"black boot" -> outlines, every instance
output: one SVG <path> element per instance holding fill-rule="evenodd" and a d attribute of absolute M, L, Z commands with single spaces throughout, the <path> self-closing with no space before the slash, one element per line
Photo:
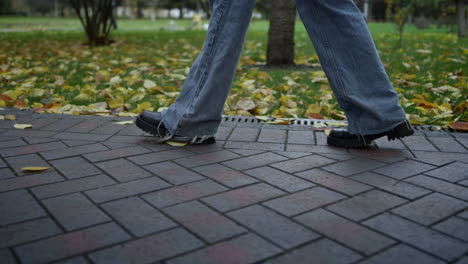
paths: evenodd
<path fill-rule="evenodd" d="M 162 142 L 167 141 L 171 141 L 183 143 L 194 144 L 211 144 L 216 142 L 215 137 L 211 135 L 206 136 L 184 137 L 186 136 L 171 135 L 164 125 L 162 121 L 162 117 L 161 113 L 157 112 L 144 111 L 136 118 L 136 125 L 142 130 L 155 136 L 160 138 Z"/>
<path fill-rule="evenodd" d="M 381 137 L 387 136 L 389 141 L 413 135 L 414 131 L 408 120 L 405 121 L 394 128 L 388 131 L 382 133 L 371 135 L 355 135 L 343 130 L 337 130 L 335 129 L 331 131 L 327 138 L 327 144 L 337 147 L 350 148 L 364 148 L 371 144 L 373 140 L 377 139 Z"/>

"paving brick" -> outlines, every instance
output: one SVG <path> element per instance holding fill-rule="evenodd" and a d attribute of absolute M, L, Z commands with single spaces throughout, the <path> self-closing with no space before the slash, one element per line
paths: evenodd
<path fill-rule="evenodd" d="M 311 153 L 301 152 L 297 152 L 279 151 L 274 151 L 274 153 L 284 156 L 288 158 L 294 159 L 299 158 L 306 156 L 311 155 Z"/>
<path fill-rule="evenodd" d="M 91 145 L 86 145 L 74 147 L 58 150 L 43 152 L 41 152 L 41 154 L 46 160 L 50 160 L 63 158 L 80 155 L 99 151 L 108 150 L 108 148 L 101 144 L 89 144 Z"/>
<path fill-rule="evenodd" d="M 103 187 L 85 192 L 93 201 L 99 203 L 118 199 L 130 196 L 137 195 L 161 189 L 171 186 L 157 177 L 151 177 L 126 183 L 119 184 Z"/>
<path fill-rule="evenodd" d="M 339 153 L 341 154 L 333 153 L 320 153 L 321 156 L 323 156 L 339 161 L 344 161 L 349 160 L 355 158 L 356 158 L 356 156 L 348 153 Z"/>
<path fill-rule="evenodd" d="M 399 140 L 387 141 L 389 140 L 385 137 L 375 140 L 375 142 L 380 149 L 398 149 L 403 150 L 407 149 L 405 145 Z"/>
<path fill-rule="evenodd" d="M 229 213 L 228 216 L 257 233 L 267 238 L 284 249 L 290 249 L 320 237 L 317 233 L 313 232 L 281 215 L 267 208 L 258 205 L 254 205 L 249 207 Z"/>
<path fill-rule="evenodd" d="M 0 241 L 0 248 L 9 247 L 36 240 L 60 234 L 61 232 L 57 226 L 51 219 L 47 218 L 41 218 L 39 219 L 12 225 L 0 228 L 0 237 L 2 238 Z"/>
<path fill-rule="evenodd" d="M 288 159 L 284 157 L 273 153 L 268 152 L 266 153 L 259 154 L 252 156 L 246 157 L 224 162 L 222 164 L 238 170 L 245 170 L 257 167 L 280 161 L 282 161 Z"/>
<path fill-rule="evenodd" d="M 204 179 L 204 177 L 194 172 L 172 162 L 168 161 L 168 162 L 157 163 L 155 164 L 144 166 L 144 168 L 150 171 L 156 175 L 164 179 L 173 184 L 177 185 L 187 183 Z"/>
<path fill-rule="evenodd" d="M 117 135 L 124 135 L 135 136 L 150 135 L 148 134 L 137 127 L 138 126 L 125 126 L 122 130 L 117 133 Z"/>
<path fill-rule="evenodd" d="M 253 142 L 231 141 L 227 141 L 224 147 L 228 149 L 237 149 L 252 150 L 273 151 L 280 151 L 284 150 L 284 144 L 278 143 Z"/>
<path fill-rule="evenodd" d="M 399 205 L 404 203 L 408 200 L 377 190 L 371 190 L 371 191 L 364 193 L 342 201 L 330 206 L 326 208 L 331 211 L 346 217 L 355 221 L 359 221 L 382 212 Z"/>
<path fill-rule="evenodd" d="M 313 168 L 322 166 L 336 162 L 335 160 L 334 160 L 317 155 L 311 155 L 309 156 L 276 163 L 270 165 L 274 167 L 290 173 L 293 173 Z"/>
<path fill-rule="evenodd" d="M 396 263 L 401 264 L 412 264 L 416 263 L 433 264 L 441 264 L 446 263 L 433 257 L 423 252 L 419 251 L 404 244 L 399 244 L 372 257 L 360 263 L 363 264 L 392 264 Z"/>
<path fill-rule="evenodd" d="M 114 160 L 97 163 L 96 164 L 98 167 L 120 182 L 126 182 L 144 178 L 146 178 L 153 175 L 145 170 L 131 162 L 125 159 L 117 159 Z"/>
<path fill-rule="evenodd" d="M 123 199 L 103 204 L 102 203 L 102 208 L 112 216 L 115 220 L 119 222 L 133 234 L 138 237 L 147 235 L 164 230 L 172 228 L 178 225 L 161 213 L 137 197 L 130 197 L 132 198 Z"/>
<path fill-rule="evenodd" d="M 365 227 L 329 212 L 322 209 L 318 209 L 295 218 L 295 219 L 314 230 L 357 251 L 367 255 L 375 253 L 395 243 L 395 241 Z"/>
<path fill-rule="evenodd" d="M 150 236 L 98 251 L 89 255 L 94 263 L 100 264 L 105 263 L 113 264 L 142 263 L 154 263 L 195 249 L 203 246 L 203 243 L 195 237 L 186 231 L 180 228 L 178 228 Z"/>
<path fill-rule="evenodd" d="M 221 151 L 223 150 L 223 146 L 225 142 L 220 140 L 215 140 L 217 141 L 213 144 L 205 144 L 197 145 L 189 144 L 181 148 L 190 151 L 197 154 L 203 154 L 212 152 Z"/>
<path fill-rule="evenodd" d="M 9 130 L 1 134 L 1 136 L 12 137 L 42 137 L 47 138 L 51 137 L 57 133 L 57 132 L 48 131 L 44 131 L 33 129 L 21 130 L 16 129 L 12 130 Z"/>
<path fill-rule="evenodd" d="M 466 256 L 462 258 L 455 263 L 456 264 L 468 264 L 468 256 Z"/>
<path fill-rule="evenodd" d="M 280 249 L 259 237 L 253 234 L 246 234 L 228 241 L 221 242 L 191 253 L 187 255 L 176 258 L 167 262 L 169 264 L 181 264 L 185 263 L 190 264 L 194 263 L 215 264 L 221 263 L 225 264 L 244 263 L 255 263 L 269 257 L 281 252 Z"/>
<path fill-rule="evenodd" d="M 296 249 L 267 262 L 266 264 L 299 263 L 316 263 L 339 264 L 344 264 L 353 263 L 361 258 L 361 256 L 348 248 L 344 247 L 339 244 L 328 239 L 323 239 L 316 242 L 311 243 Z"/>
<path fill-rule="evenodd" d="M 134 146 L 134 144 L 122 143 L 104 142 L 102 143 L 102 144 L 111 149 L 118 149 L 123 148 L 130 147 Z"/>
<path fill-rule="evenodd" d="M 63 261 L 55 262 L 53 263 L 56 264 L 88 264 L 88 262 L 84 257 L 80 256 L 78 257 L 74 257 Z"/>
<path fill-rule="evenodd" d="M 220 164 L 210 164 L 212 165 L 201 166 L 193 169 L 201 174 L 227 186 L 231 188 L 234 188 L 258 182 L 258 180 L 244 174 L 238 171 L 222 165 Z"/>
<path fill-rule="evenodd" d="M 51 172 L 39 173 L 35 173 L 31 175 L 5 179 L 1 181 L 0 188 L 0 192 L 8 191 L 13 190 L 32 187 L 45 184 L 57 182 L 64 180 L 64 178 L 57 173 L 53 171 Z"/>
<path fill-rule="evenodd" d="M 425 195 L 431 192 L 426 189 L 419 187 L 415 185 L 400 181 L 384 176 L 371 172 L 367 172 L 350 177 L 352 179 L 367 184 L 397 195 L 402 196 L 409 199 L 415 199 L 424 195 Z"/>
<path fill-rule="evenodd" d="M 34 129 L 41 129 L 46 126 L 47 126 L 52 123 L 56 121 L 56 119 L 44 118 L 39 118 L 35 117 L 27 123 L 32 125 Z"/>
<path fill-rule="evenodd" d="M 409 151 L 405 150 L 385 149 L 371 148 L 368 148 L 364 149 L 350 149 L 350 154 L 355 155 L 366 158 L 373 159 L 387 163 L 394 163 L 403 160 L 407 158 L 414 158 L 414 157 Z"/>
<path fill-rule="evenodd" d="M 73 157 L 51 161 L 50 163 L 68 179 L 74 179 L 94 175 L 102 173 L 100 170 L 81 157 Z"/>
<path fill-rule="evenodd" d="M 114 135 L 126 127 L 121 125 L 116 124 L 113 122 L 106 122 L 108 123 L 103 124 L 96 128 L 90 131 L 91 133 L 96 134 Z"/>
<path fill-rule="evenodd" d="M 286 141 L 287 131 L 285 130 L 274 129 L 270 129 L 263 128 L 260 132 L 258 139 L 259 142 L 280 143 L 284 143 Z"/>
<path fill-rule="evenodd" d="M 116 243 L 127 240 L 131 237 L 114 223 L 109 223 L 69 233 L 43 240 L 38 241 L 14 248 L 15 251 L 22 263 L 46 263 L 67 257 L 76 255 Z"/>
<path fill-rule="evenodd" d="M 82 120 L 76 119 L 60 119 L 46 126 L 41 128 L 43 130 L 62 131 L 63 131 L 81 122 L 82 122 Z"/>
<path fill-rule="evenodd" d="M 340 162 L 322 167 L 322 169 L 326 170 L 333 173 L 343 176 L 348 176 L 377 168 L 385 165 L 386 164 L 375 160 L 361 158 L 357 158 L 349 160 Z"/>
<path fill-rule="evenodd" d="M 3 161 L 4 160 L 0 158 L 0 168 L 4 168 L 7 167 L 7 164 Z"/>
<path fill-rule="evenodd" d="M 75 125 L 67 130 L 68 132 L 72 132 L 85 133 L 97 128 L 107 122 L 108 122 L 108 119 L 104 118 L 100 119 L 94 119 L 86 120 Z"/>
<path fill-rule="evenodd" d="M 46 138 L 30 137 L 24 137 L 24 141 L 25 140 L 30 144 L 46 143 L 47 142 L 57 141 L 57 139 L 51 138 Z"/>
<path fill-rule="evenodd" d="M 161 162 L 175 159 L 189 156 L 193 155 L 193 153 L 189 151 L 182 149 L 174 149 L 172 150 L 168 150 L 155 153 L 152 153 L 140 155 L 128 158 L 130 160 L 139 165 L 145 165 L 153 163 Z"/>
<path fill-rule="evenodd" d="M 412 137 L 408 137 L 401 139 L 403 140 L 405 144 L 410 150 L 427 151 L 438 151 L 436 147 L 429 141 L 423 136 L 410 136 Z"/>
<path fill-rule="evenodd" d="M 427 175 L 428 175 L 448 181 L 453 182 L 457 182 L 468 178 L 468 164 L 459 162 L 455 162 L 455 163 L 450 164 L 434 170 L 423 173 Z"/>
<path fill-rule="evenodd" d="M 142 196 L 142 198 L 146 200 L 155 206 L 160 208 L 191 200 L 221 192 L 228 190 L 221 185 L 214 182 L 210 180 L 203 180 L 196 182 L 187 184 L 170 188 Z"/>
<path fill-rule="evenodd" d="M 468 242 L 468 221 L 461 218 L 456 217 L 452 217 L 434 226 L 433 227 L 433 228 L 451 236 L 456 237 L 467 242 Z"/>
<path fill-rule="evenodd" d="M 468 201 L 468 188 L 433 178 L 422 175 L 418 175 L 405 180 L 406 181 L 413 184 L 435 191 L 454 197 L 467 201 Z"/>
<path fill-rule="evenodd" d="M 214 195 L 201 199 L 206 203 L 213 207 L 219 211 L 224 212 L 243 207 L 256 203 L 258 203 L 284 194 L 284 192 L 269 185 L 262 183 L 252 185 L 233 190 L 226 192 Z"/>
<path fill-rule="evenodd" d="M 16 139 L 14 140 L 2 141 L 2 143 L 0 145 L 0 149 L 10 148 L 15 147 L 24 146 L 28 144 L 23 140 L 21 139 Z"/>
<path fill-rule="evenodd" d="M 459 138 L 457 137 L 454 139 L 466 148 L 468 149 L 468 138 Z"/>
<path fill-rule="evenodd" d="M 143 143 L 147 142 L 148 138 L 149 137 L 141 136 L 124 136 L 114 135 L 105 142 L 115 143 L 119 143 L 136 144 Z"/>
<path fill-rule="evenodd" d="M 220 214 L 197 201 L 188 202 L 163 209 L 167 214 L 180 223 L 186 228 L 195 233 L 210 243 L 212 243 L 232 237 L 240 234 L 246 232 L 246 229 L 233 222 L 233 221 Z"/>
<path fill-rule="evenodd" d="M 10 166 L 18 175 L 26 175 L 30 174 L 30 173 L 22 171 L 21 169 L 22 167 L 35 166 L 46 167 L 50 167 L 50 164 L 48 163 L 37 154 L 33 153 L 34 154 L 29 154 L 11 157 L 5 159 Z"/>
<path fill-rule="evenodd" d="M 105 186 L 117 183 L 109 177 L 105 175 L 97 175 L 95 176 L 87 177 L 78 179 L 49 184 L 32 188 L 31 190 L 35 196 L 41 199 L 72 193 L 77 192 L 88 190 Z"/>
<path fill-rule="evenodd" d="M 323 146 L 327 145 L 327 135 L 325 133 L 319 132 L 315 132 L 316 144 L 319 145 L 323 145 Z"/>
<path fill-rule="evenodd" d="M 67 231 L 70 231 L 97 224 L 112 220 L 80 193 L 76 193 L 47 199 L 42 201 L 47 210 L 54 216 Z"/>
<path fill-rule="evenodd" d="M 2 212 L 0 215 L 0 225 L 6 225 L 36 218 L 47 215 L 44 211 L 29 193 L 25 190 L 18 190 L 10 192 L 0 193 L 0 212 Z"/>
<path fill-rule="evenodd" d="M 176 162 L 184 166 L 189 168 L 194 167 L 220 162 L 237 158 L 241 157 L 241 156 L 226 150 L 222 150 L 220 151 L 219 151 L 197 155 L 192 156 L 175 160 L 175 163 Z"/>
<path fill-rule="evenodd" d="M 431 152 L 417 151 L 412 152 L 414 153 L 417 158 L 417 160 L 433 164 L 439 166 L 457 161 L 468 163 L 468 154 L 460 153 L 445 153 L 441 154 L 440 152 Z"/>
<path fill-rule="evenodd" d="M 424 225 L 430 225 L 443 219 L 467 207 L 468 207 L 468 203 L 462 201 L 454 198 L 449 197 L 445 195 L 437 193 L 433 193 L 420 199 L 404 205 L 392 210 L 393 213 L 397 214 L 414 221 Z"/>
<path fill-rule="evenodd" d="M 107 160 L 133 156 L 150 152 L 149 150 L 140 146 L 132 146 L 134 147 L 130 147 L 115 149 L 104 151 L 99 152 L 91 153 L 84 155 L 84 157 L 93 162 L 98 162 Z"/>
<path fill-rule="evenodd" d="M 292 144 L 287 144 L 286 149 L 287 151 L 300 152 L 322 153 L 337 154 L 346 154 L 347 150 L 343 148 L 341 148 L 330 146 L 323 146 L 319 145 L 319 146 L 312 145 Z"/>
<path fill-rule="evenodd" d="M 293 131 L 289 130 L 288 133 L 288 144 L 309 144 L 314 145 L 315 143 L 315 139 L 313 131 Z"/>
<path fill-rule="evenodd" d="M 15 176 L 15 174 L 8 168 L 2 168 L 4 169 L 0 169 L 0 180 L 1 180 L 9 178 L 14 178 Z"/>
<path fill-rule="evenodd" d="M 231 149 L 228 151 L 244 156 L 249 156 L 257 154 L 263 153 L 266 151 L 262 150 L 258 150 L 242 149 Z"/>
<path fill-rule="evenodd" d="M 65 140 L 71 140 L 88 141 L 92 140 L 93 141 L 104 141 L 110 137 L 110 135 L 95 134 L 83 133 L 82 133 L 60 132 L 52 137 L 55 138 Z"/>
<path fill-rule="evenodd" d="M 1 249 L 0 250 L 0 259 L 2 260 L 2 264 L 15 264 L 17 263 L 13 255 L 10 251 L 9 249 L 5 248 Z"/>
<path fill-rule="evenodd" d="M 279 188 L 284 190 L 288 192 L 294 192 L 305 189 L 315 186 L 315 185 L 298 177 L 294 176 L 270 167 L 265 166 L 245 171 L 245 173 Z"/>
<path fill-rule="evenodd" d="M 61 142 L 62 142 L 68 146 L 71 147 L 86 145 L 92 144 L 96 143 L 96 141 L 82 140 L 61 140 Z"/>
<path fill-rule="evenodd" d="M 36 144 L 17 147 L 12 148 L 2 149 L 0 150 L 0 154 L 4 157 L 8 157 L 21 155 L 34 153 L 44 151 L 54 150 L 55 151 L 68 147 L 64 144 L 60 142 L 50 142 L 48 143 Z"/>
<path fill-rule="evenodd" d="M 468 244 L 442 234 L 436 231 L 427 228 L 397 216 L 386 213 L 365 221 L 364 224 L 372 228 L 411 245 L 415 247 L 449 261 L 453 260 L 465 253 L 468 247 Z"/>
<path fill-rule="evenodd" d="M 307 180 L 339 192 L 349 195 L 355 195 L 362 192 L 372 189 L 372 187 L 341 176 L 319 169 L 310 170 L 298 173 L 296 175 Z"/>
<path fill-rule="evenodd" d="M 434 166 L 419 162 L 411 160 L 407 160 L 399 162 L 374 170 L 375 172 L 397 179 L 403 179 L 435 168 Z"/>
<path fill-rule="evenodd" d="M 449 137 L 428 137 L 428 140 L 432 142 L 440 151 L 445 152 L 467 152 L 467 150 L 460 144 L 454 139 Z"/>
<path fill-rule="evenodd" d="M 307 190 L 295 193 L 282 197 L 269 201 L 263 204 L 287 216 L 291 216 L 323 206 L 339 200 L 345 198 L 345 196 L 335 192 L 326 189 L 321 187 L 314 187 L 313 189 Z"/>
<path fill-rule="evenodd" d="M 227 140 L 233 129 L 232 127 L 226 127 L 220 126 L 215 136 L 217 140 Z"/>
<path fill-rule="evenodd" d="M 251 128 L 235 127 L 230 137 L 229 138 L 230 141 L 256 141 L 257 137 L 259 133 L 259 129 L 257 128 Z"/>

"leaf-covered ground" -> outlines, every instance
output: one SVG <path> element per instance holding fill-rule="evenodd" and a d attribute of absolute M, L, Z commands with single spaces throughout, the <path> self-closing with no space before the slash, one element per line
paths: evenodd
<path fill-rule="evenodd" d="M 116 43 L 109 47 L 88 48 L 82 45 L 83 37 L 80 31 L 66 32 L 62 31 L 44 32 L 0 33 L 0 106 L 13 106 L 19 108 L 34 108 L 39 112 L 63 112 L 72 114 L 127 115 L 147 109 L 157 110 L 170 105 L 176 98 L 191 65 L 201 47 L 206 32 L 200 31 L 147 31 L 123 30 L 113 34 Z M 467 109 L 468 81 L 467 75 L 468 40 L 459 41 L 454 34 L 416 31 L 406 34 L 403 49 L 396 49 L 397 35 L 384 30 L 392 25 L 375 24 L 371 26 L 382 59 L 400 97 L 401 102 L 413 124 L 449 125 L 459 121 L 468 121 Z M 344 119 L 344 114 L 337 104 L 334 96 L 319 65 L 319 61 L 303 28 L 299 27 L 296 36 L 297 55 L 296 61 L 301 67 L 289 69 L 268 69 L 263 67 L 267 37 L 265 24 L 252 24 L 231 92 L 224 110 L 225 115 L 254 115 L 284 117 L 303 117 L 333 119 Z"/>

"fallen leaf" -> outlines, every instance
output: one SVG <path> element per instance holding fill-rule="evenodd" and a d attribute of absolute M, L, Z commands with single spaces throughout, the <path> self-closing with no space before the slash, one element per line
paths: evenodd
<path fill-rule="evenodd" d="M 188 145 L 188 143 L 183 143 L 171 141 L 166 141 L 167 144 L 173 146 L 178 147 L 182 147 Z"/>
<path fill-rule="evenodd" d="M 256 106 L 256 105 L 253 101 L 249 100 L 239 100 L 236 104 L 236 106 L 240 109 L 247 111 L 254 109 Z"/>
<path fill-rule="evenodd" d="M 114 124 L 123 125 L 129 124 L 133 124 L 135 122 L 133 120 L 130 120 L 126 121 L 114 122 Z"/>
<path fill-rule="evenodd" d="M 17 119 L 15 115 L 5 115 L 4 118 L 6 120 L 16 120 Z"/>
<path fill-rule="evenodd" d="M 459 123 L 455 123 L 450 126 L 450 127 L 456 131 L 463 132 L 468 132 L 468 122 L 457 122 Z"/>
<path fill-rule="evenodd" d="M 261 121 L 262 121 L 266 122 L 270 120 L 270 118 L 266 116 L 255 116 L 255 118 Z"/>
<path fill-rule="evenodd" d="M 150 89 L 156 86 L 156 83 L 150 80 L 145 80 L 143 85 L 146 89 Z"/>
<path fill-rule="evenodd" d="M 327 125 L 330 126 L 338 127 L 347 126 L 347 125 L 346 123 L 336 122 L 327 122 Z"/>
<path fill-rule="evenodd" d="M 21 170 L 28 172 L 39 172 L 44 171 L 49 169 L 49 167 L 22 167 Z"/>
<path fill-rule="evenodd" d="M 16 124 L 15 123 L 14 128 L 21 129 L 28 129 L 32 128 L 32 125 L 30 124 Z"/>
<path fill-rule="evenodd" d="M 332 130 L 333 129 L 325 129 L 324 132 L 327 136 L 329 136 Z"/>

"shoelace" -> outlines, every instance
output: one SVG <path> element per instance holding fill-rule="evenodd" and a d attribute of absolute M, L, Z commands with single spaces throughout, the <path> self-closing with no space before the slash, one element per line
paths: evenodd
<path fill-rule="evenodd" d="M 160 140 L 161 142 L 165 142 L 173 138 L 174 136 L 173 134 L 167 133 L 165 134 L 167 135 L 162 136 L 160 132 L 160 127 L 162 124 L 162 122 L 159 122 L 157 129 L 157 131 L 158 137 L 162 138 Z M 201 136 L 195 136 L 188 142 L 191 144 L 200 144 L 208 137 L 209 137 L 208 135 L 205 135 Z"/>

